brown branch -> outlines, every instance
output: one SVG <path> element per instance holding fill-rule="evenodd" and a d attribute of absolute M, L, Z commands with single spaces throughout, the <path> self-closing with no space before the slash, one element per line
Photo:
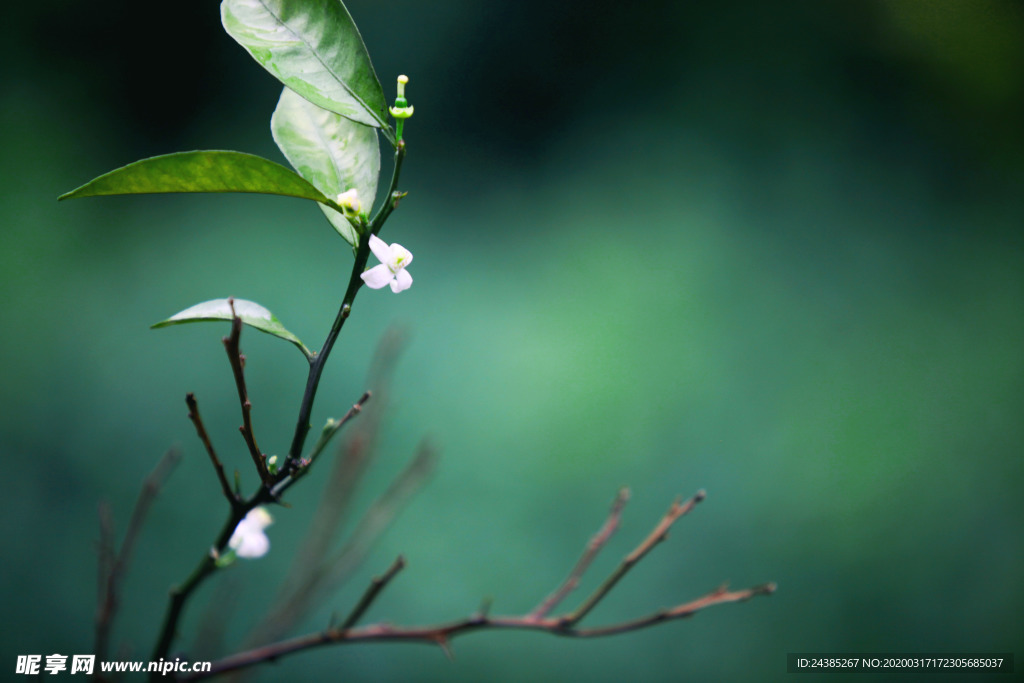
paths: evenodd
<path fill-rule="evenodd" d="M 231 488 L 226 476 L 224 468 L 216 454 L 199 413 L 197 402 L 193 393 L 187 393 L 186 398 L 186 403 L 189 409 L 188 417 L 193 423 L 199 437 L 207 451 L 216 473 L 224 494 L 229 503 L 234 507 L 240 503 L 240 498 Z"/>
<path fill-rule="evenodd" d="M 378 595 L 388 584 L 405 566 L 405 559 L 400 554 L 384 575 L 373 578 L 370 585 L 363 595 L 359 602 L 339 628 L 343 631 L 351 629 L 366 612 Z"/>
<path fill-rule="evenodd" d="M 133 510 L 120 550 L 115 554 L 113 546 L 113 531 L 108 506 L 102 506 L 100 511 L 101 525 L 100 567 L 101 571 L 99 597 L 95 619 L 95 654 L 102 659 L 106 659 L 109 651 L 109 641 L 114 617 L 118 608 L 118 594 L 121 579 L 127 570 L 137 540 L 149 509 L 170 473 L 180 460 L 181 453 L 173 447 L 165 453 L 156 466 L 144 481 Z"/>
<path fill-rule="evenodd" d="M 641 618 L 597 628 L 581 629 L 564 626 L 562 619 L 555 617 L 537 620 L 528 615 L 520 617 L 490 617 L 479 614 L 460 620 L 434 626 L 406 627 L 380 623 L 356 629 L 333 628 L 247 651 L 213 662 L 210 671 L 183 679 L 187 681 L 197 680 L 245 668 L 267 661 L 273 661 L 290 654 L 330 644 L 351 644 L 369 642 L 417 642 L 438 645 L 450 655 L 449 642 L 457 636 L 474 631 L 489 630 L 520 630 L 545 632 L 555 636 L 575 638 L 592 638 L 609 636 L 638 630 L 669 621 L 689 617 L 706 608 L 725 603 L 745 601 L 759 595 L 769 595 L 775 591 L 776 585 L 770 583 L 738 591 L 728 591 L 723 587 L 690 602 L 656 612 Z"/>
<path fill-rule="evenodd" d="M 244 366 L 245 358 L 240 349 L 240 337 L 242 326 L 242 321 L 235 313 L 233 298 L 228 298 L 233 315 L 230 335 L 222 339 L 230 361 L 241 405 L 243 424 L 239 429 L 242 434 L 251 455 L 261 481 L 266 486 L 273 486 L 273 479 L 267 469 L 264 457 L 257 445 L 254 436 L 251 419 L 251 403 L 248 398 L 244 374 Z"/>
<path fill-rule="evenodd" d="M 622 512 L 631 495 L 628 488 L 622 488 L 613 503 L 610 514 L 601 529 L 591 539 L 579 560 L 564 583 L 530 613 L 529 618 L 536 620 L 543 619 L 548 613 L 559 605 L 578 585 L 582 576 L 586 571 L 595 557 L 607 542 L 618 527 Z"/>
<path fill-rule="evenodd" d="M 616 569 L 594 593 L 575 611 L 561 618 L 564 626 L 572 626 L 584 618 L 605 596 L 630 569 L 638 562 L 656 545 L 667 538 L 668 532 L 674 522 L 694 508 L 696 504 L 704 500 L 706 493 L 702 490 L 682 504 L 677 499 L 646 539 L 624 559 Z"/>
<path fill-rule="evenodd" d="M 487 604 L 470 617 L 438 625 L 406 627 L 383 623 L 351 628 L 393 576 L 404 565 L 400 558 L 385 575 L 374 580 L 353 612 L 343 625 L 242 652 L 213 662 L 210 671 L 196 674 L 184 680 L 197 680 L 246 668 L 291 654 L 329 644 L 350 644 L 364 642 L 418 642 L 437 645 L 451 658 L 450 640 L 465 633 L 484 630 L 517 630 L 538 631 L 561 637 L 582 638 L 604 637 L 639 630 L 670 621 L 689 617 L 706 608 L 720 604 L 745 601 L 759 595 L 769 595 L 776 590 L 775 584 L 769 583 L 738 591 L 730 591 L 724 586 L 694 600 L 654 612 L 638 618 L 595 628 L 578 628 L 574 625 L 601 600 L 630 568 L 666 537 L 671 525 L 704 498 L 703 490 L 684 503 L 676 501 L 645 540 L 628 556 L 581 608 L 568 615 L 549 617 L 538 616 L 539 612 L 551 610 L 572 590 L 565 587 L 581 577 L 586 567 L 611 535 L 627 496 L 624 489 L 619 495 L 605 524 L 591 542 L 566 582 L 532 612 L 523 616 L 489 617 Z"/>

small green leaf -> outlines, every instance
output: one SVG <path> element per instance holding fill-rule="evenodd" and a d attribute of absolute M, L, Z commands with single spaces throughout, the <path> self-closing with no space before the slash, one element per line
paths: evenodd
<path fill-rule="evenodd" d="M 284 88 L 271 120 L 271 129 L 275 142 L 298 173 L 328 197 L 335 198 L 341 193 L 353 188 L 357 190 L 364 211 L 370 212 L 375 198 L 380 170 L 380 157 L 376 129 L 358 124 L 346 118 L 315 105 L 288 88 Z M 353 246 L 357 246 L 359 237 L 355 229 L 341 213 L 322 204 L 321 208 L 337 232 Z"/>
<path fill-rule="evenodd" d="M 59 200 L 93 196 L 159 193 L 213 193 L 232 192 L 272 194 L 308 199 L 337 206 L 333 201 L 296 173 L 281 165 L 254 155 L 232 151 L 192 151 L 168 154 L 141 160 L 104 174 L 76 189 L 61 196 Z"/>
<path fill-rule="evenodd" d="M 386 100 L 362 39 L 342 0 L 223 0 L 221 7 L 222 22 L 225 29 L 256 61 L 281 82 L 315 104 L 364 125 L 382 128 L 390 140 L 392 136 L 386 120 Z"/>
<path fill-rule="evenodd" d="M 255 302 L 241 299 L 233 299 L 234 312 L 243 323 L 261 331 L 288 341 L 296 345 L 308 359 L 313 354 L 296 336 L 286 329 L 270 311 Z M 152 329 L 160 328 L 178 324 L 207 321 L 233 320 L 231 299 L 215 299 L 195 305 L 151 326 Z"/>

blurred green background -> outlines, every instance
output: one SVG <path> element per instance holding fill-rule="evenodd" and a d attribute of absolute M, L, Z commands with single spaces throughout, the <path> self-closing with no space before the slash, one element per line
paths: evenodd
<path fill-rule="evenodd" d="M 436 475 L 375 549 L 357 578 L 306 624 L 307 631 L 348 610 L 370 578 L 401 552 L 410 563 L 367 615 L 372 620 L 425 624 L 467 615 L 491 595 L 495 614 L 527 612 L 564 577 L 622 484 L 634 490 L 622 527 L 590 572 L 585 592 L 645 535 L 675 496 L 706 488 L 709 497 L 591 616 L 595 626 L 692 599 L 728 580 L 736 588 L 777 580 L 778 594 L 610 640 L 570 641 L 530 633 L 483 633 L 456 640 L 454 664 L 435 648 L 395 644 L 324 649 L 283 661 L 262 680 L 784 680 L 787 652 L 1012 651 L 1024 641 L 1024 495 L 1024 267 L 1024 9 L 1019 2 L 901 0 L 851 3 L 450 1 L 441 3 L 349 1 L 389 98 L 398 72 L 410 75 L 409 153 L 401 186 L 410 193 L 385 232 L 415 253 L 414 288 L 403 294 L 363 291 L 322 383 L 313 424 L 340 414 L 362 391 L 368 358 L 389 325 L 404 324 L 412 339 L 397 371 L 382 450 L 358 504 L 364 508 L 400 469 L 424 434 L 443 452 Z M 5 460 L 2 665 L 11 673 L 16 654 L 91 653 L 98 500 L 109 500 L 122 533 L 140 482 L 166 448 L 179 443 L 185 458 L 152 511 L 125 592 L 115 639 L 141 660 L 149 654 L 170 584 L 184 579 L 222 522 L 224 502 L 185 411 L 183 396 L 193 390 L 224 461 L 251 482 L 219 323 L 149 331 L 148 325 L 198 301 L 232 295 L 260 301 L 310 345 L 320 346 L 344 287 L 351 256 L 313 205 L 257 195 L 106 198 L 57 204 L 55 197 L 108 170 L 145 156 L 186 149 L 240 149 L 283 161 L 268 132 L 279 88 L 220 28 L 216 3 L 185 3 L 148 14 L 126 0 L 90 4 L 65 1 L 8 8 L 2 94 L 0 450 Z M 257 437 L 268 453 L 285 451 L 304 384 L 304 362 L 288 344 L 249 331 L 243 335 Z M 314 475 L 290 495 L 292 510 L 277 509 L 270 556 L 230 572 L 241 585 L 230 636 L 239 637 L 287 566 L 320 487 Z M 181 645 L 188 645 L 210 589 L 191 608 Z"/>

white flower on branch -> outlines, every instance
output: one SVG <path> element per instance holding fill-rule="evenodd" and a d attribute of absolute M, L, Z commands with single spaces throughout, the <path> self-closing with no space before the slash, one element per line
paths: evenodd
<path fill-rule="evenodd" d="M 352 188 L 338 195 L 337 203 L 342 207 L 344 215 L 348 218 L 356 218 L 362 210 L 361 202 L 356 188 Z"/>
<path fill-rule="evenodd" d="M 264 507 L 256 507 L 249 512 L 243 520 L 239 522 L 228 544 L 229 548 L 240 558 L 253 559 L 261 557 L 268 552 L 270 545 L 269 539 L 264 531 L 274 520 Z"/>
<path fill-rule="evenodd" d="M 382 263 L 362 273 L 361 277 L 368 287 L 375 289 L 380 289 L 389 284 L 393 293 L 398 293 L 409 288 L 414 280 L 406 270 L 407 266 L 413 261 L 413 255 L 406 249 L 398 243 L 389 245 L 375 235 L 370 234 L 369 247 L 374 254 Z"/>

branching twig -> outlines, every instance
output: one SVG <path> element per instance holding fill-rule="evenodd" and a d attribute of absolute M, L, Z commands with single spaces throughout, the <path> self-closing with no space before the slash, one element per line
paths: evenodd
<path fill-rule="evenodd" d="M 246 638 L 247 647 L 254 647 L 279 639 L 288 634 L 302 616 L 346 582 L 363 563 L 368 553 L 412 496 L 423 484 L 433 469 L 436 455 L 427 443 L 422 443 L 416 456 L 402 471 L 389 487 L 367 510 L 340 549 L 328 556 L 326 547 L 320 552 L 307 558 L 309 563 L 293 584 L 279 594 L 266 614 Z"/>
<path fill-rule="evenodd" d="M 235 313 L 233 297 L 228 299 L 233 315 L 230 335 L 222 339 L 230 361 L 241 405 L 243 424 L 239 429 L 242 434 L 250 453 L 262 483 L 268 487 L 273 484 L 273 479 L 267 469 L 264 456 L 256 444 L 251 421 L 251 403 L 248 398 L 244 374 L 244 365 L 245 357 L 241 354 L 240 345 L 240 337 L 242 325 L 242 321 Z"/>
<path fill-rule="evenodd" d="M 642 543 L 620 563 L 616 569 L 594 593 L 575 611 L 561 618 L 563 626 L 570 627 L 576 624 L 588 614 L 628 571 L 656 545 L 665 539 L 672 524 L 682 516 L 688 513 L 698 503 L 704 500 L 706 494 L 702 489 L 685 502 L 675 501 L 654 529 Z"/>
<path fill-rule="evenodd" d="M 313 518 L 313 522 L 292 562 L 288 574 L 261 620 L 250 630 L 243 642 L 243 648 L 247 649 L 278 640 L 292 633 L 294 627 L 318 602 L 324 592 L 317 589 L 325 577 L 328 555 L 353 506 L 355 492 L 376 452 L 376 438 L 389 400 L 390 386 L 400 353 L 404 345 L 405 335 L 400 329 L 392 328 L 381 339 L 370 365 L 365 384 L 373 389 L 372 400 L 359 414 L 359 420 L 346 429 L 344 441 L 334 458 L 334 463 Z M 336 422 L 331 420 L 325 430 Z M 319 441 L 313 452 L 320 446 Z"/>
<path fill-rule="evenodd" d="M 194 394 L 190 392 L 186 396 L 186 402 L 189 409 L 189 418 L 195 426 L 198 436 L 203 443 L 210 458 L 225 496 L 232 506 L 238 505 L 240 501 L 239 495 L 233 492 L 225 474 L 224 468 L 216 454 L 200 416 L 197 403 Z"/>
<path fill-rule="evenodd" d="M 347 412 L 340 420 L 329 420 L 323 430 L 308 459 L 299 461 L 295 471 L 291 474 L 287 475 L 271 489 L 271 498 L 278 499 L 289 488 L 309 472 L 314 462 L 337 432 L 341 430 L 347 423 L 361 412 L 362 408 L 371 397 L 371 392 L 367 391 L 360 398 Z"/>
<path fill-rule="evenodd" d="M 212 663 L 211 671 L 196 674 L 184 680 L 196 680 L 246 668 L 263 662 L 276 660 L 287 655 L 325 645 L 367 642 L 418 642 L 437 645 L 451 657 L 450 641 L 456 637 L 473 631 L 507 629 L 539 631 L 562 637 L 587 638 L 609 636 L 641 629 L 672 620 L 685 618 L 714 605 L 747 600 L 755 596 L 772 594 L 776 587 L 771 583 L 731 592 L 724 586 L 692 601 L 657 611 L 635 619 L 599 627 L 582 629 L 575 626 L 611 589 L 624 574 L 666 536 L 671 525 L 704 498 L 703 490 L 684 503 L 675 502 L 648 537 L 628 556 L 581 608 L 570 614 L 550 617 L 538 616 L 554 608 L 571 590 L 568 586 L 578 581 L 597 552 L 610 537 L 626 499 L 625 489 L 616 500 L 608 520 L 591 542 L 566 582 L 530 614 L 522 616 L 490 617 L 486 606 L 470 617 L 434 626 L 405 627 L 384 623 L 352 628 L 395 574 L 404 566 L 400 558 L 384 576 L 375 578 L 343 625 L 239 653 Z"/>
<path fill-rule="evenodd" d="M 154 661 L 167 657 L 176 635 L 177 627 L 186 603 L 192 594 L 217 568 L 217 556 L 227 545 L 238 524 L 251 510 L 260 505 L 275 502 L 272 486 L 262 486 L 253 496 L 232 506 L 226 521 L 209 551 L 205 553 L 191 574 L 181 585 L 173 587 L 170 592 L 170 599 L 158 639 L 151 658 Z M 241 322 L 234 317 L 232 335 L 236 340 L 225 339 L 225 346 L 229 347 L 233 344 L 238 345 L 234 327 Z M 358 410 L 355 406 L 348 417 L 358 414 Z M 244 383 L 240 388 L 240 394 L 244 389 Z M 243 412 L 247 402 L 243 403 Z"/>
<path fill-rule="evenodd" d="M 528 616 L 536 621 L 542 619 L 554 609 L 577 587 L 582 576 L 601 549 L 607 542 L 618 526 L 622 511 L 629 499 L 630 493 L 628 488 L 622 488 L 614 502 L 610 513 L 605 523 L 595 536 L 591 539 L 583 554 L 564 583 L 557 589 Z"/>
<path fill-rule="evenodd" d="M 370 585 L 363 595 L 360 600 L 341 626 L 340 630 L 344 631 L 353 627 L 365 613 L 377 596 L 387 585 L 395 575 L 405 567 L 405 559 L 400 555 L 394 562 L 384 575 L 373 578 Z"/>
<path fill-rule="evenodd" d="M 120 579 L 126 571 L 149 508 L 159 492 L 164 482 L 180 459 L 180 452 L 173 448 L 168 450 L 145 480 L 137 499 L 119 553 L 114 551 L 113 530 L 108 506 L 101 506 L 100 513 L 101 528 L 99 594 L 95 620 L 96 628 L 95 654 L 103 660 L 108 656 L 110 632 L 118 606 L 118 595 Z"/>

